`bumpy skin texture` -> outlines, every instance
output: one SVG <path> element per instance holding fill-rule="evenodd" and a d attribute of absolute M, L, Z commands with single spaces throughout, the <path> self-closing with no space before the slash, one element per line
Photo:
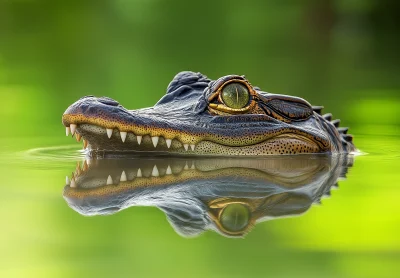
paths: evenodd
<path fill-rule="evenodd" d="M 78 140 L 81 136 L 90 150 L 94 151 L 127 152 L 132 151 L 195 155 L 240 155 L 244 156 L 294 154 L 307 153 L 349 153 L 355 150 L 351 135 L 347 135 L 347 128 L 337 128 L 339 121 L 331 121 L 331 115 L 320 115 L 321 107 L 313 107 L 305 100 L 295 97 L 267 93 L 251 85 L 244 77 L 235 75 L 224 76 L 213 82 L 201 73 L 187 72 L 178 73 L 168 86 L 166 95 L 152 107 L 135 110 L 127 110 L 116 101 L 106 97 L 85 96 L 70 106 L 63 115 L 63 124 L 67 127 L 75 124 Z M 232 82 L 244 84 L 251 94 L 249 103 L 244 109 L 231 110 L 222 103 L 219 94 L 223 87 Z M 105 129 L 110 129 L 108 137 Z"/>

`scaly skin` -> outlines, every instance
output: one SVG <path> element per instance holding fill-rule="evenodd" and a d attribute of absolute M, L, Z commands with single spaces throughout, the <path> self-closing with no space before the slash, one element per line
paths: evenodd
<path fill-rule="evenodd" d="M 347 134 L 347 128 L 337 128 L 339 121 L 331 121 L 331 114 L 320 116 L 321 107 L 313 107 L 305 100 L 295 97 L 267 93 L 251 85 L 243 76 L 231 75 L 212 81 L 200 73 L 188 72 L 180 72 L 169 84 L 166 95 L 153 107 L 135 110 L 127 110 L 116 101 L 106 97 L 99 98 L 92 96 L 83 97 L 68 108 L 63 115 L 62 121 L 67 130 L 67 134 L 72 133 L 79 142 L 83 137 L 84 147 L 91 151 L 122 152 L 145 152 L 171 154 L 222 156 L 247 156 L 316 153 L 349 153 L 356 150 L 352 142 L 352 136 Z M 248 103 L 243 109 L 233 109 L 224 104 L 220 94 L 225 86 L 232 83 L 239 83 L 246 87 L 250 95 Z"/>

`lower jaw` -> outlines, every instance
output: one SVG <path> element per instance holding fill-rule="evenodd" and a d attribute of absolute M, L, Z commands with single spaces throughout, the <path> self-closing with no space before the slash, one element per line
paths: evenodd
<path fill-rule="evenodd" d="M 304 154 L 309 153 L 319 153 L 324 152 L 317 144 L 302 136 L 282 135 L 268 139 L 260 143 L 256 144 L 238 147 L 222 145 L 211 141 L 202 141 L 194 145 L 186 145 L 176 139 L 172 139 L 168 147 L 167 141 L 163 137 L 159 137 L 155 147 L 154 139 L 148 135 L 144 135 L 139 143 L 137 137 L 129 133 L 123 143 L 118 130 L 114 130 L 110 139 L 106 134 L 104 130 L 99 129 L 95 132 L 82 126 L 77 128 L 77 132 L 87 143 L 87 150 L 94 153 L 99 152 L 105 152 L 122 154 L 131 153 L 143 153 L 179 155 L 193 155 L 216 156 L 255 156 L 278 155 Z"/>

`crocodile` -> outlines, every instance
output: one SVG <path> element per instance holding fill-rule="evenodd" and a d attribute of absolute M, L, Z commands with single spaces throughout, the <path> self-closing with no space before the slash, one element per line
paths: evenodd
<path fill-rule="evenodd" d="M 160 208 L 166 215 L 168 220 L 177 233 L 185 237 L 194 237 L 207 230 L 212 230 L 226 237 L 242 237 L 249 233 L 256 224 L 267 221 L 284 217 L 301 215 L 310 209 L 312 205 L 322 203 L 322 198 L 329 197 L 331 189 L 338 188 L 338 180 L 342 180 L 353 163 L 353 155 L 308 155 L 306 156 L 279 156 L 254 158 L 216 157 L 140 157 L 96 159 L 88 158 L 83 164 L 78 164 L 72 177 L 68 176 L 63 194 L 65 200 L 72 209 L 85 216 L 109 215 L 138 206 L 146 206 Z"/>
<path fill-rule="evenodd" d="M 66 136 L 71 134 L 79 141 L 83 140 L 83 147 L 89 152 L 120 152 L 124 153 L 137 152 L 184 155 L 227 156 L 247 156 L 322 153 L 338 154 L 356 152 L 352 135 L 347 134 L 348 128 L 339 127 L 340 119 L 333 120 L 330 113 L 322 115 L 322 106 L 313 106 L 302 98 L 285 95 L 268 93 L 253 85 L 242 75 L 229 75 L 213 80 L 200 73 L 185 71 L 177 74 L 170 83 L 164 96 L 152 107 L 133 110 L 126 109 L 115 100 L 105 97 L 85 96 L 69 106 L 63 115 L 62 122 L 66 129 Z"/>

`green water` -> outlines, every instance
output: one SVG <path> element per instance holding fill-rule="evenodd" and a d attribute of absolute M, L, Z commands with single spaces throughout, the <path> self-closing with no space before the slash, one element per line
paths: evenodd
<path fill-rule="evenodd" d="M 0 136 L 0 220 L 0 277 L 315 277 L 397 277 L 400 270 L 400 170 L 400 63 L 398 53 L 397 8 L 389 1 L 327 1 L 325 6 L 316 1 L 277 3 L 259 0 L 245 6 L 241 1 L 203 1 L 198 3 L 155 1 L 68 1 L 0 1 L 0 86 L 2 129 Z M 305 98 L 314 105 L 325 105 L 325 110 L 341 120 L 341 126 L 349 126 L 356 146 L 366 154 L 357 157 L 347 176 L 321 205 L 313 205 L 304 215 L 262 222 L 243 238 L 233 240 L 210 230 L 190 239 L 179 236 L 167 221 L 164 213 L 155 207 L 132 207 L 110 216 L 85 217 L 70 208 L 63 197 L 66 176 L 75 170 L 76 161 L 82 161 L 81 145 L 66 137 L 60 116 L 69 105 L 84 95 L 110 96 L 131 109 L 153 105 L 164 93 L 168 82 L 181 70 L 200 71 L 212 78 L 234 73 L 246 75 L 250 82 L 266 91 L 294 95 Z"/>

